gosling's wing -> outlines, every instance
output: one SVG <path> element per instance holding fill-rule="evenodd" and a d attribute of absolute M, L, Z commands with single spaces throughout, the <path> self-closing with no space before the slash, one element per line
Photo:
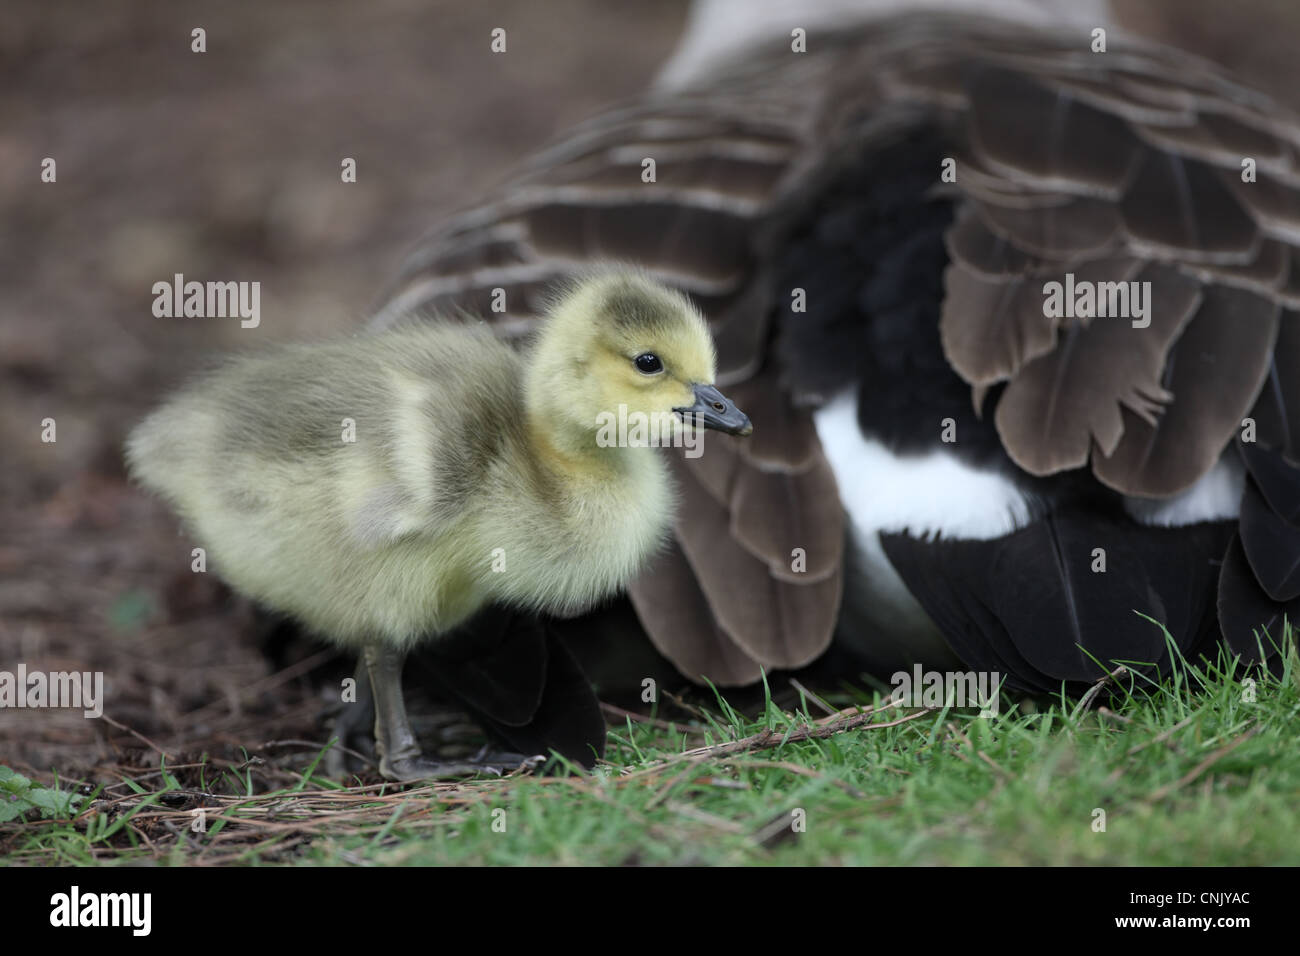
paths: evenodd
<path fill-rule="evenodd" d="M 260 535 L 271 541 L 296 526 L 305 534 L 338 533 L 351 526 L 361 538 L 388 534 L 398 496 L 392 494 L 389 514 L 379 513 L 386 473 L 365 481 L 365 470 L 380 461 L 372 451 L 385 410 L 386 385 L 366 350 L 292 346 L 231 359 L 188 384 L 134 430 L 128 444 L 128 458 L 135 478 L 170 500 L 194 527 L 211 537 Z"/>
<path fill-rule="evenodd" d="M 392 291 L 393 311 L 417 302 L 483 304 L 497 287 L 507 292 L 500 333 L 516 336 L 533 322 L 546 284 L 582 264 L 601 259 L 634 260 L 692 295 L 713 322 L 723 379 L 759 410 L 751 443 L 713 447 L 701 460 L 683 463 L 684 502 L 674 551 L 632 586 L 632 598 L 655 642 L 693 678 L 706 666 L 738 683 L 767 667 L 794 666 L 818 654 L 828 641 L 840 594 L 842 515 L 826 503 L 835 488 L 807 414 L 799 409 L 863 378 L 863 352 L 889 353 L 890 341 L 862 340 L 863 312 L 893 305 L 900 321 L 926 322 L 925 297 L 902 257 L 897 271 L 861 277 L 851 247 L 866 204 L 888 202 L 864 184 L 842 196 L 835 191 L 860 168 L 899 184 L 907 170 L 871 162 L 884 156 L 927 164 L 914 170 L 932 197 L 951 196 L 956 216 L 943 230 L 948 264 L 937 322 L 943 357 L 995 429 L 989 440 L 1027 476 L 1047 476 L 1086 465 L 1100 484 L 1132 496 L 1164 498 L 1189 488 L 1213 465 L 1247 416 L 1256 420 L 1258 444 L 1275 452 L 1267 480 L 1248 459 L 1254 486 L 1273 481 L 1285 490 L 1263 498 L 1272 520 L 1245 523 L 1222 568 L 1219 608 L 1225 634 L 1239 650 L 1253 629 L 1284 612 L 1290 577 L 1261 568 L 1293 558 L 1286 501 L 1300 486 L 1300 408 L 1294 311 L 1300 307 L 1300 125 L 1289 113 L 1202 60 L 1168 49 L 1112 39 L 1109 53 L 1092 54 L 1086 32 L 1055 33 L 997 22 L 916 15 L 811 38 L 808 54 L 792 54 L 786 34 L 722 67 L 707 85 L 647 97 L 582 126 L 528 165 L 500 198 L 440 227 L 413 256 Z M 1069 272 L 1082 280 L 1151 282 L 1150 325 L 1045 318 L 1044 284 Z M 942 159 L 952 159 L 955 183 L 941 179 Z M 794 549 L 803 548 L 806 570 L 791 565 Z M 920 198 L 904 215 L 924 212 Z"/>
<path fill-rule="evenodd" d="M 135 475 L 174 502 L 185 518 L 238 539 L 260 534 L 269 543 L 293 537 L 319 542 L 328 536 L 340 551 L 363 550 L 413 534 L 435 534 L 458 513 L 475 481 L 476 447 L 509 426 L 517 384 L 512 374 L 514 355 L 488 334 L 475 338 L 465 331 L 415 326 L 405 332 L 322 344 L 285 346 L 232 360 L 190 384 L 145 421 L 131 436 L 127 452 Z"/>

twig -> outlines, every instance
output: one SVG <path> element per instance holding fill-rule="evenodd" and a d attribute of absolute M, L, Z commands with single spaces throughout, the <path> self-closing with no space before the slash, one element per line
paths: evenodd
<path fill-rule="evenodd" d="M 1116 669 L 1097 680 L 1082 697 L 1074 709 L 1072 717 L 1077 716 L 1087 710 L 1107 683 L 1129 671 L 1125 665 L 1119 665 Z"/>
<path fill-rule="evenodd" d="M 1126 756 L 1132 756 L 1149 746 L 1167 741 L 1174 733 L 1186 726 L 1196 717 L 1195 713 L 1162 732 L 1152 739 L 1139 744 L 1135 745 L 1127 751 Z"/>
<path fill-rule="evenodd" d="M 646 803 L 645 809 L 650 810 L 666 799 L 676 785 L 694 772 L 694 766 L 688 766 L 665 782 L 660 788 Z"/>
<path fill-rule="evenodd" d="M 602 701 L 600 705 L 602 710 L 608 714 L 619 719 L 625 719 L 655 727 L 673 733 L 680 733 L 685 731 L 680 725 L 627 710 L 616 705 Z"/>
<path fill-rule="evenodd" d="M 846 782 L 835 778 L 814 769 L 788 761 L 754 760 L 739 761 L 735 760 L 724 760 L 719 762 L 725 766 L 756 769 L 761 768 L 780 769 L 797 775 L 824 780 L 834 785 L 855 798 L 865 798 L 864 793 Z"/>
<path fill-rule="evenodd" d="M 115 720 L 106 713 L 100 715 L 107 723 L 134 736 L 165 758 L 171 756 L 155 743 L 151 740 L 139 732 Z"/>
<path fill-rule="evenodd" d="M 660 770 L 667 766 L 684 761 L 698 762 L 705 759 L 729 756 L 755 750 L 774 748 L 788 742 L 827 738 L 853 730 L 870 730 L 887 728 L 918 719 L 936 710 L 936 707 L 926 707 L 916 712 L 892 721 L 871 724 L 866 722 L 875 715 L 874 709 L 868 708 L 858 713 L 840 716 L 837 720 L 802 726 L 783 732 L 769 729 L 739 740 L 694 748 L 666 758 L 650 768 L 630 775 Z"/>
<path fill-rule="evenodd" d="M 669 691 L 664 690 L 663 695 L 684 711 L 690 714 L 703 723 L 708 724 L 708 716 L 701 710 L 688 702 L 683 698 Z"/>
<path fill-rule="evenodd" d="M 954 724 L 950 722 L 946 725 L 952 734 L 958 737 L 982 760 L 1005 779 L 1011 779 L 1012 775 L 984 752 L 976 748 L 968 736 L 964 733 Z M 954 751 L 955 755 L 964 760 L 967 759 L 958 751 Z"/>
<path fill-rule="evenodd" d="M 1261 725 L 1258 724 L 1212 754 L 1177 781 L 1166 785 L 1158 789 L 1146 798 L 1146 802 L 1150 803 L 1158 801 L 1172 792 L 1193 781 L 1218 761 L 1261 730 Z"/>
<path fill-rule="evenodd" d="M 747 829 L 741 825 L 688 804 L 670 801 L 666 805 L 667 809 L 681 816 L 696 820 L 717 829 L 736 835 L 744 835 L 748 833 Z"/>
<path fill-rule="evenodd" d="M 274 689 L 308 672 L 319 664 L 338 656 L 339 651 L 332 648 L 325 648 L 273 674 L 269 675 L 254 682 L 243 690 L 244 695 L 255 695 Z M 202 706 L 181 716 L 185 719 L 192 722 L 220 710 L 225 701 L 217 701 Z"/>

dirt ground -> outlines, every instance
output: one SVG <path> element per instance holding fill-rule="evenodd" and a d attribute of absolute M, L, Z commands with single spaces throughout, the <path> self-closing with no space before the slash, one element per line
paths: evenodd
<path fill-rule="evenodd" d="M 0 36 L 0 628 L 0 669 L 104 671 L 105 719 L 85 720 L 77 712 L 0 710 L 0 762 L 42 776 L 104 780 L 113 767 L 157 767 L 160 750 L 182 764 L 205 751 L 234 761 L 247 753 L 303 752 L 326 737 L 319 700 L 300 679 L 310 660 L 276 671 L 257 647 L 250 613 L 210 578 L 190 572 L 190 545 L 167 510 L 127 485 L 119 453 L 125 433 L 157 399 L 215 352 L 278 340 L 323 336 L 356 328 L 411 244 L 431 223 L 489 189 L 522 157 L 585 116 L 641 89 L 674 43 L 684 20 L 685 0 L 667 2 L 332 0 L 229 4 L 142 0 L 129 4 L 21 2 L 6 4 Z M 1126 14 L 1139 27 L 1220 57 L 1285 98 L 1300 102 L 1292 4 L 1269 0 L 1235 5 L 1231 19 L 1209 0 L 1125 4 Z M 167 319 L 153 316 L 151 285 L 179 273 L 193 279 L 260 280 L 262 324 L 241 330 L 237 319 Z M 342 158 L 357 159 L 358 183 L 340 184 Z M 490 53 L 490 30 L 507 29 L 507 53 Z M 192 28 L 206 29 L 207 53 L 190 52 Z M 56 183 L 38 178 L 45 156 L 57 161 Z M 46 418 L 56 421 L 57 442 L 40 440 Z"/>

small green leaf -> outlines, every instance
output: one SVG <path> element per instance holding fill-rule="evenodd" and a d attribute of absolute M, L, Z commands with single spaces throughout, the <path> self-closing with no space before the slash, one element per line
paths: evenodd
<path fill-rule="evenodd" d="M 70 816 L 75 810 L 76 804 L 84 798 L 72 792 L 32 785 L 31 780 L 0 764 L 0 824 L 21 818 L 28 810 L 39 810 L 43 817 Z"/>
<path fill-rule="evenodd" d="M 40 809 L 43 817 L 69 816 L 75 811 L 75 805 L 79 799 L 78 794 L 42 788 L 34 788 L 26 796 L 27 801 L 34 807 Z"/>
<path fill-rule="evenodd" d="M 155 602 L 149 593 L 139 590 L 133 590 L 120 595 L 110 607 L 107 613 L 110 626 L 119 633 L 128 633 L 140 629 L 155 612 Z"/>
<path fill-rule="evenodd" d="M 0 789 L 16 794 L 20 794 L 28 789 L 31 785 L 31 780 L 17 773 L 10 768 L 0 765 Z"/>

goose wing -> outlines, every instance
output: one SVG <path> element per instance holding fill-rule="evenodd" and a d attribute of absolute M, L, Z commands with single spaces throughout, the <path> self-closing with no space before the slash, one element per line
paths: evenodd
<path fill-rule="evenodd" d="M 720 65 L 706 83 L 646 95 L 585 124 L 530 161 L 495 199 L 441 225 L 421 243 L 389 291 L 379 324 L 416 307 L 464 306 L 494 318 L 500 335 L 517 338 L 534 324 L 550 282 L 594 260 L 634 261 L 692 296 L 710 320 L 718 345 L 720 375 L 757 424 L 751 442 L 715 441 L 703 457 L 678 462 L 683 494 L 674 547 L 631 586 L 631 597 L 652 640 L 688 676 L 731 685 L 813 660 L 831 640 L 843 586 L 844 516 L 808 410 L 863 372 L 864 340 L 851 327 L 854 297 L 895 297 L 906 321 L 935 321 L 944 359 L 996 433 L 996 445 L 1024 474 L 1043 477 L 1086 467 L 1100 484 L 1129 496 L 1164 498 L 1188 489 L 1215 464 L 1249 419 L 1269 463 L 1248 461 L 1247 521 L 1228 549 L 1220 582 L 1219 617 L 1235 648 L 1294 596 L 1300 427 L 1295 310 L 1300 310 L 1300 121 L 1211 64 L 1173 49 L 1112 39 L 1109 53 L 1092 53 L 1090 35 L 960 17 L 908 15 L 808 37 L 808 53 L 794 53 L 785 34 Z M 874 276 L 872 289 L 830 279 L 854 270 L 820 251 L 798 262 L 797 234 L 853 230 L 872 194 L 837 197 L 834 185 L 881 164 L 920 157 L 926 195 L 949 203 L 951 221 L 936 221 L 948 259 L 937 317 L 908 308 L 908 284 L 891 273 Z M 1053 313 L 1044 306 L 1047 283 L 1074 280 L 1149 288 L 1148 323 Z M 919 140 L 935 148 L 897 152 L 899 145 Z"/>

